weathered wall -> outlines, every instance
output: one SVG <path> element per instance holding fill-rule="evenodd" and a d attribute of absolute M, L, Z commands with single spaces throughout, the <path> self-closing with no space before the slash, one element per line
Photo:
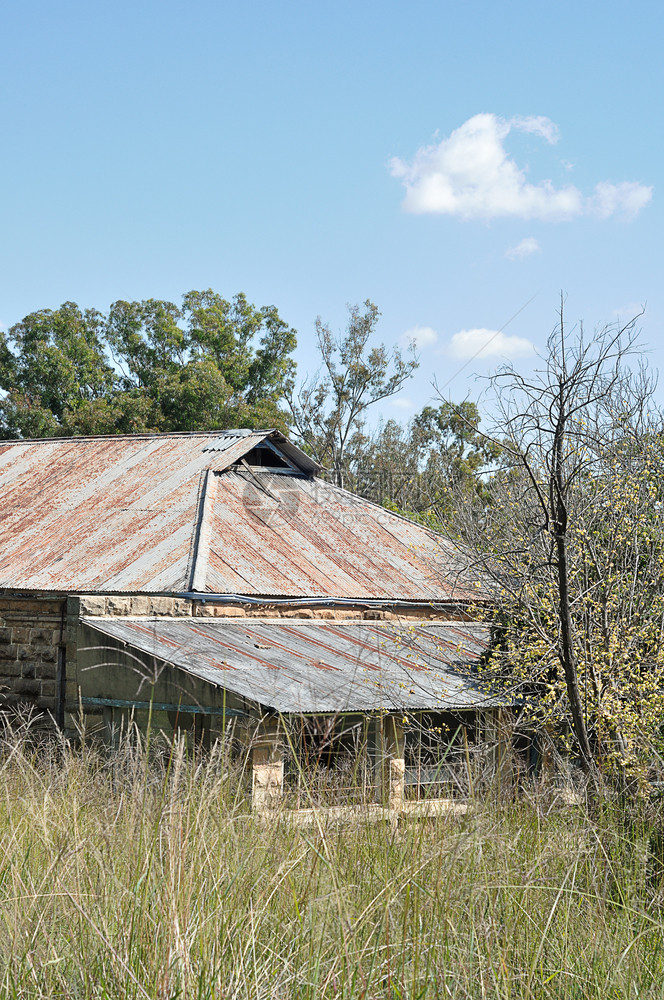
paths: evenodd
<path fill-rule="evenodd" d="M 193 606 L 191 601 L 179 598 L 169 597 L 155 597 L 143 595 L 84 595 L 79 598 L 81 615 L 100 616 L 191 616 L 193 612 Z"/>
<path fill-rule="evenodd" d="M 388 608 L 368 608 L 360 602 L 356 605 L 346 605 L 334 607 L 323 607 L 314 604 L 295 607 L 284 605 L 266 603 L 261 605 L 240 605 L 186 600 L 181 598 L 118 595 L 110 596 L 81 596 L 81 614 L 96 616 L 189 616 L 233 618 L 266 618 L 270 619 L 291 618 L 329 620 L 389 620 L 393 621 L 434 620 L 467 620 L 471 617 L 464 610 L 451 608 L 437 609 L 427 605 L 401 606 L 392 610 Z"/>
<path fill-rule="evenodd" d="M 78 633 L 78 660 L 75 677 L 76 685 L 82 697 L 133 700 L 144 702 L 154 701 L 175 704 L 179 703 L 222 708 L 246 709 L 244 700 L 179 668 L 156 659 L 101 633 L 82 621 Z"/>
<path fill-rule="evenodd" d="M 235 717 L 241 726 L 251 726 L 252 715 L 255 726 L 261 715 L 260 707 L 169 664 L 165 664 L 100 633 L 82 621 L 78 628 L 76 673 L 74 679 L 86 727 L 92 733 L 101 733 L 104 739 L 112 741 L 108 728 L 125 728 L 131 716 L 143 729 L 150 718 L 152 730 L 172 734 L 175 728 L 194 731 L 196 721 L 193 714 L 185 709 L 193 706 L 199 710 L 197 717 L 209 731 L 221 736 L 221 730 L 228 720 Z M 135 711 L 121 702 L 133 702 L 152 707 Z M 90 704 L 89 699 L 105 701 L 106 705 Z M 170 710 L 163 705 L 173 706 Z"/>
<path fill-rule="evenodd" d="M 71 631 L 68 627 L 69 613 L 73 610 L 67 597 L 41 597 L 36 595 L 2 594 L 0 598 L 0 706 L 12 709 L 31 706 L 45 714 L 44 722 L 49 725 L 63 709 L 66 662 Z"/>
<path fill-rule="evenodd" d="M 432 620 L 470 617 L 462 611 L 438 610 L 424 605 L 394 609 L 368 609 L 360 603 L 356 606 L 321 607 L 316 605 L 297 607 L 273 604 L 255 605 L 235 605 L 186 600 L 181 598 L 139 595 L 74 596 L 4 591 L 0 596 L 0 710 L 31 706 L 42 714 L 43 725 L 64 724 L 70 729 L 79 699 L 80 678 L 77 647 L 80 616 L 190 616 L 230 618 L 289 618 L 335 620 Z M 70 717 L 65 716 L 65 705 Z"/>

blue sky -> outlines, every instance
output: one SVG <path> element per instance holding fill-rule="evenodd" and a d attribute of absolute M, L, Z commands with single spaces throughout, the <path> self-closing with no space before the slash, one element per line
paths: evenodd
<path fill-rule="evenodd" d="M 256 304 L 274 303 L 298 332 L 300 371 L 315 368 L 314 321 L 318 313 L 334 328 L 344 327 L 345 305 L 371 298 L 381 309 L 380 339 L 391 345 L 418 329 L 422 364 L 416 378 L 382 414 L 406 418 L 429 399 L 433 375 L 457 398 L 477 395 L 473 374 L 487 372 L 505 355 L 527 366 L 555 323 L 560 289 L 565 289 L 569 321 L 583 319 L 587 329 L 631 315 L 643 302 L 648 308 L 640 324 L 654 364 L 664 367 L 662 267 L 662 11 L 659 3 L 580 3 L 379 2 L 98 2 L 26 0 L 2 7 L 2 76 L 0 86 L 0 320 L 6 328 L 31 310 L 71 300 L 104 309 L 116 298 L 178 298 L 190 288 L 211 287 L 228 297 L 241 289 Z M 464 368 L 467 358 L 528 302 L 488 351 Z"/>

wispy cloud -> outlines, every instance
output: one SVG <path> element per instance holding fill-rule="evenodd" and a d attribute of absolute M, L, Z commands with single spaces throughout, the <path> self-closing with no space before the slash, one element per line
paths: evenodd
<path fill-rule="evenodd" d="M 614 309 L 613 312 L 618 321 L 628 321 L 632 318 L 639 316 L 643 311 L 645 307 L 643 303 L 631 302 L 621 307 Z"/>
<path fill-rule="evenodd" d="M 627 215 L 633 217 L 650 201 L 652 194 L 652 188 L 644 186 L 636 182 L 623 182 L 616 184 L 605 182 L 599 182 L 596 186 L 594 195 L 589 199 L 589 206 L 591 213 L 601 218 L 606 218 L 618 212 L 622 212 Z"/>
<path fill-rule="evenodd" d="M 391 397 L 388 401 L 390 405 L 402 409 L 413 409 L 414 405 L 412 401 L 407 397 L 398 396 L 396 397 Z"/>
<path fill-rule="evenodd" d="M 438 342 L 438 334 L 430 327 L 416 325 L 405 332 L 399 339 L 399 343 L 402 348 L 406 349 L 413 344 L 418 351 L 433 345 Z"/>
<path fill-rule="evenodd" d="M 521 260 L 541 250 L 539 243 L 534 237 L 526 237 L 520 241 L 517 245 L 508 249 L 504 255 L 511 260 Z"/>
<path fill-rule="evenodd" d="M 534 345 L 527 339 L 515 336 L 509 336 L 500 331 L 483 328 L 474 328 L 459 331 L 453 335 L 446 349 L 446 353 L 460 360 L 466 360 L 478 357 L 482 358 L 503 356 L 510 358 L 522 357 L 530 355 L 534 352 Z"/>
<path fill-rule="evenodd" d="M 472 117 L 447 137 L 432 145 L 420 147 L 409 164 L 396 156 L 390 162 L 391 174 L 401 180 L 406 192 L 402 206 L 406 211 L 421 214 L 445 214 L 467 219 L 490 219 L 502 217 L 561 221 L 584 215 L 594 215 L 602 219 L 618 213 L 631 218 L 647 204 L 652 195 L 652 188 L 636 182 L 611 183 L 604 181 L 597 184 L 592 195 L 586 196 L 573 184 L 557 187 L 548 178 L 533 184 L 526 179 L 526 173 L 507 153 L 504 143 L 511 131 L 532 133 L 551 144 L 557 142 L 558 132 L 556 124 L 544 116 L 504 118 L 491 113 L 482 113 Z"/>

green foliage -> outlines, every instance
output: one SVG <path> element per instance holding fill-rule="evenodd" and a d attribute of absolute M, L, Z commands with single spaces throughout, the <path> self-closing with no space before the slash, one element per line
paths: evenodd
<path fill-rule="evenodd" d="M 467 401 L 457 406 L 446 402 L 437 407 L 426 406 L 410 423 L 404 425 L 394 420 L 381 424 L 374 435 L 356 434 L 351 441 L 346 458 L 346 479 L 351 488 L 362 495 L 393 510 L 404 513 L 434 529 L 453 517 L 457 505 L 469 494 L 485 496 L 487 478 L 500 459 L 500 449 L 479 433 L 480 415 L 476 405 Z"/>
<path fill-rule="evenodd" d="M 116 301 L 106 315 L 66 303 L 56 311 L 44 310 L 29 315 L 0 337 L 0 386 L 7 394 L 0 404 L 0 433 L 7 438 L 80 434 L 221 429 L 233 426 L 274 426 L 287 430 L 287 415 L 280 406 L 284 382 L 292 376 L 296 332 L 285 324 L 274 307 L 255 308 L 241 293 L 229 301 L 211 290 L 187 292 L 181 306 L 152 298 L 141 302 Z"/>
<path fill-rule="evenodd" d="M 630 441 L 621 442 L 603 464 L 577 479 L 567 546 L 577 669 L 586 727 L 598 762 L 604 772 L 632 780 L 645 789 L 649 778 L 661 778 L 661 762 L 664 758 L 664 642 L 664 443 L 658 434 L 640 441 L 636 451 Z M 524 712 L 531 723 L 559 734 L 568 749 L 574 749 L 567 713 L 564 678 L 555 642 L 559 627 L 559 595 L 555 578 L 546 571 L 545 552 L 533 542 L 534 513 L 524 503 L 524 478 L 514 474 L 494 483 L 494 504 L 486 511 L 485 532 L 497 542 L 496 551 L 530 547 L 529 566 L 522 565 L 520 601 L 516 604 L 504 593 L 505 607 L 492 615 L 500 640 L 489 667 L 492 677 L 525 695 Z M 498 541 L 497 523 L 509 524 L 509 534 Z"/>
<path fill-rule="evenodd" d="M 398 349 L 388 350 L 384 344 L 371 346 L 370 341 L 376 329 L 381 312 L 370 300 L 365 300 L 363 310 L 357 305 L 349 307 L 349 317 L 345 333 L 335 337 L 328 326 L 318 317 L 315 325 L 322 368 L 315 376 L 302 384 L 295 393 L 291 387 L 288 399 L 295 429 L 303 444 L 322 465 L 330 468 L 338 486 L 351 485 L 347 481 L 348 455 L 361 439 L 365 413 L 368 408 L 396 393 L 419 365 L 412 351 L 410 357 L 404 358 Z"/>
<path fill-rule="evenodd" d="M 432 473 L 437 473 L 439 480 L 443 474 L 452 486 L 469 482 L 475 483 L 479 474 L 488 466 L 499 462 L 500 448 L 479 433 L 480 415 L 476 404 L 466 401 L 456 405 L 446 401 L 437 407 L 426 406 L 414 419 L 412 433 L 420 460 L 426 463 L 425 468 Z"/>
<path fill-rule="evenodd" d="M 81 311 L 76 304 L 67 301 L 57 311 L 43 310 L 30 314 L 10 329 L 8 334 L 0 333 L 0 387 L 9 394 L 2 402 L 0 418 L 4 437 L 41 436 L 54 434 L 76 417 L 77 411 L 86 409 L 113 391 L 114 373 L 104 351 L 104 324 L 102 315 L 94 310 Z"/>

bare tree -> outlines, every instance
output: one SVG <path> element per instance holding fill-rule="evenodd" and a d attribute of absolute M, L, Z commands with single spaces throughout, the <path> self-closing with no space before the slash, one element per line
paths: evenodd
<path fill-rule="evenodd" d="M 395 394 L 419 365 L 412 348 L 409 357 L 404 358 L 398 349 L 388 350 L 384 344 L 370 346 L 369 342 L 376 328 L 380 314 L 377 308 L 370 300 L 365 300 L 362 310 L 358 305 L 349 307 L 349 317 L 345 333 L 336 337 L 319 316 L 316 321 L 316 334 L 322 363 L 319 371 L 296 390 L 289 389 L 287 396 L 296 432 L 320 463 L 331 468 L 337 485 L 344 487 L 345 457 L 349 443 L 362 426 L 363 415 L 368 407 Z"/>
<path fill-rule="evenodd" d="M 491 378 L 495 425 L 490 439 L 501 447 L 507 462 L 492 484 L 492 501 L 457 526 L 460 534 L 478 559 L 484 573 L 497 584 L 516 629 L 503 616 L 512 675 L 537 694 L 550 715 L 569 719 L 581 766 L 588 772 L 605 758 L 620 755 L 623 765 L 661 710 L 664 673 L 661 668 L 664 607 L 661 596 L 664 543 L 658 505 L 662 496 L 661 424 L 651 405 L 654 383 L 641 360 L 634 317 L 625 327 L 606 326 L 588 339 L 582 331 L 566 331 L 562 299 L 558 325 L 549 339 L 542 366 L 527 376 L 506 365 Z M 637 355 L 637 371 L 628 363 Z"/>

